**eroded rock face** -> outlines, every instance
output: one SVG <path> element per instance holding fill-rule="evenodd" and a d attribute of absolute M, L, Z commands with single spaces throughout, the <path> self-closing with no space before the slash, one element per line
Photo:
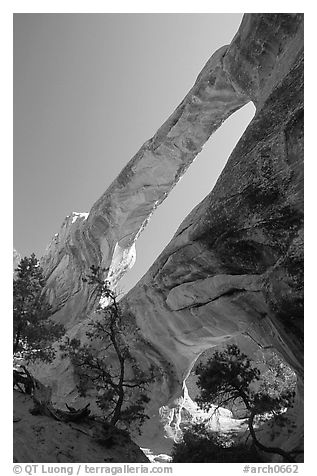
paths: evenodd
<path fill-rule="evenodd" d="M 249 14 L 244 16 L 240 29 L 229 47 L 223 47 L 212 56 L 198 77 L 194 86 L 176 110 L 152 139 L 145 143 L 105 193 L 96 203 L 88 215 L 73 215 L 66 220 L 59 236 L 55 238 L 42 262 L 45 267 L 51 299 L 57 311 L 55 317 L 71 330 L 79 332 L 95 304 L 93 293 L 81 279 L 92 264 L 109 268 L 108 278 L 114 285 L 135 260 L 134 243 L 153 212 L 180 178 L 210 136 L 230 114 L 250 100 L 256 104 L 256 114 L 229 159 L 214 189 L 189 215 L 180 226 L 172 240 L 147 273 L 122 301 L 130 322 L 140 328 L 139 339 L 133 347 L 141 368 L 153 363 L 161 370 L 162 377 L 153 390 L 152 411 L 182 397 L 183 383 L 196 359 L 203 351 L 245 331 L 251 332 L 261 341 L 276 348 L 301 378 L 303 373 L 303 263 L 303 171 L 303 14 Z M 55 381 L 57 395 L 59 391 L 57 367 L 45 376 Z"/>
<path fill-rule="evenodd" d="M 183 222 L 172 240 L 144 277 L 126 297 L 124 303 L 135 316 L 144 336 L 153 342 L 176 366 L 180 381 L 185 377 L 189 355 L 191 360 L 203 350 L 230 336 L 250 328 L 279 349 L 298 374 L 302 374 L 302 267 L 303 183 L 302 179 L 303 63 L 301 15 L 252 15 L 246 17 L 224 59 L 226 69 L 236 73 L 241 87 L 243 83 L 238 73 L 244 66 L 245 48 L 241 48 L 241 57 L 237 52 L 242 36 L 250 49 L 256 32 L 266 34 L 268 23 L 278 39 L 280 55 L 275 62 L 270 61 L 271 69 L 266 68 L 265 73 L 270 85 L 274 85 L 273 78 L 277 75 L 277 82 L 269 94 L 267 85 L 256 67 L 254 85 L 247 81 L 246 93 L 259 98 L 260 108 L 232 154 L 212 192 Z M 267 37 L 256 36 L 256 45 L 261 45 L 261 58 L 266 59 L 265 52 L 271 59 L 271 48 Z M 252 49 L 246 66 L 261 63 Z M 289 32 L 292 55 L 288 52 L 285 32 Z M 262 105 L 259 83 L 265 91 L 266 99 Z M 289 56 L 295 60 L 289 65 Z"/>
<path fill-rule="evenodd" d="M 134 243 L 157 206 L 163 201 L 190 165 L 212 133 L 234 112 L 250 100 L 247 96 L 236 89 L 234 84 L 223 69 L 223 58 L 227 50 L 226 46 L 215 52 L 199 75 L 195 84 L 175 111 L 152 138 L 145 143 L 103 195 L 93 206 L 89 214 L 74 213 L 65 220 L 60 231 L 53 239 L 42 261 L 46 274 L 51 301 L 56 310 L 56 319 L 68 327 L 86 318 L 90 310 L 91 299 L 87 285 L 83 283 L 81 278 L 88 272 L 91 265 L 98 265 L 109 269 L 108 279 L 115 284 L 134 263 L 135 257 Z"/>
<path fill-rule="evenodd" d="M 302 378 L 303 372 L 303 198 L 302 164 L 303 156 L 303 58 L 300 16 L 268 15 L 252 15 L 244 20 L 238 33 L 224 58 L 225 67 L 243 85 L 242 69 L 252 77 L 254 82 L 246 79 L 246 91 L 259 105 L 254 118 L 229 159 L 213 191 L 182 223 L 172 240 L 140 282 L 125 298 L 126 307 L 135 317 L 143 333 L 174 366 L 175 373 L 180 383 L 184 380 L 193 361 L 202 351 L 246 330 L 253 332 L 262 343 L 275 347 Z M 267 17 L 271 18 L 280 53 L 275 62 L 271 61 L 271 49 L 268 37 L 256 37 L 260 57 L 253 51 L 254 35 L 267 32 L 269 21 Z M 246 47 L 238 48 L 240 44 L 248 45 L 248 60 L 245 65 Z M 290 32 L 290 45 L 285 43 L 286 31 Z M 259 74 L 262 59 L 264 63 L 264 75 Z M 260 97 L 262 88 L 266 97 Z"/>

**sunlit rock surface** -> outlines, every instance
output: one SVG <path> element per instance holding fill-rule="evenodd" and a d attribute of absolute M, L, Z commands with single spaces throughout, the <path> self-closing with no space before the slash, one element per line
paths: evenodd
<path fill-rule="evenodd" d="M 173 362 L 174 380 L 178 378 L 180 386 L 196 357 L 204 350 L 223 341 L 228 337 L 249 330 L 263 343 L 274 346 L 302 378 L 303 369 L 303 234 L 303 183 L 302 179 L 303 141 L 303 60 L 301 16 L 269 15 L 253 15 L 245 18 L 224 59 L 225 67 L 259 106 L 254 118 L 229 159 L 214 189 L 206 199 L 192 211 L 179 228 L 174 237 L 144 277 L 125 298 L 126 307 L 135 316 L 142 333 L 169 362 Z M 263 88 L 265 98 L 260 97 Z"/>
<path fill-rule="evenodd" d="M 229 159 L 214 189 L 184 220 L 172 240 L 142 279 L 121 302 L 127 313 L 130 325 L 139 328 L 139 337 L 133 345 L 140 367 L 147 368 L 152 362 L 160 371 L 161 378 L 153 386 L 150 413 L 153 418 L 145 432 L 148 441 L 162 430 L 153 423 L 158 416 L 158 408 L 170 404 L 180 407 L 183 400 L 183 384 L 194 362 L 203 351 L 243 332 L 251 332 L 263 343 L 273 346 L 296 371 L 301 380 L 303 375 L 303 167 L 303 14 L 246 14 L 232 44 L 219 49 L 207 63 L 190 92 L 154 137 L 144 144 L 88 214 L 74 214 L 66 219 L 59 234 L 55 236 L 42 260 L 48 280 L 48 291 L 58 321 L 63 322 L 73 335 L 83 333 L 83 325 L 95 306 L 94 293 L 82 279 L 92 264 L 108 268 L 108 278 L 114 286 L 135 260 L 134 243 L 153 212 L 177 182 L 211 135 L 230 114 L 251 100 L 256 104 L 256 114 Z M 66 395 L 61 380 L 60 363 L 56 362 L 50 369 L 42 369 L 42 376 L 53 383 L 57 400 L 67 399 L 72 391 Z M 290 445 L 299 445 L 303 422 L 299 419 Z M 71 370 L 63 367 L 63 376 Z M 287 439 L 282 443 L 288 448 Z"/>
<path fill-rule="evenodd" d="M 234 112 L 249 101 L 246 95 L 238 91 L 223 68 L 223 59 L 227 50 L 226 46 L 216 52 L 207 63 L 199 75 L 194 86 L 174 112 L 153 137 L 144 144 L 98 201 L 93 206 L 89 214 L 74 213 L 66 218 L 59 233 L 52 240 L 42 261 L 46 273 L 51 300 L 57 311 L 55 318 L 69 327 L 85 318 L 91 301 L 87 287 L 81 280 L 92 264 L 110 268 L 108 278 L 115 284 L 135 262 L 135 250 L 134 243 L 156 208 L 166 197 L 190 165 L 212 133 Z"/>

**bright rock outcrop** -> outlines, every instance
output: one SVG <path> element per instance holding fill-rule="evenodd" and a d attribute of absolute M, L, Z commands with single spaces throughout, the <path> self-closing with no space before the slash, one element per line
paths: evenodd
<path fill-rule="evenodd" d="M 246 14 L 231 45 L 219 49 L 206 64 L 193 87 L 172 115 L 152 138 L 145 143 L 87 215 L 74 214 L 66 219 L 60 232 L 53 240 L 42 262 L 48 278 L 48 292 L 56 311 L 55 318 L 66 325 L 72 335 L 82 335 L 86 319 L 92 312 L 95 304 L 93 294 L 82 278 L 92 264 L 109 268 L 108 278 L 114 285 L 135 261 L 134 243 L 154 211 L 177 182 L 211 135 L 230 114 L 251 100 L 256 105 L 256 114 L 229 159 L 214 189 L 186 218 L 169 244 L 142 279 L 121 302 L 132 325 L 139 329 L 133 350 L 142 368 L 153 362 L 162 374 L 153 391 L 152 410 L 154 416 L 158 408 L 182 398 L 183 382 L 196 359 L 204 350 L 246 331 L 277 350 L 294 369 L 301 380 L 303 373 L 303 169 L 303 14 Z M 61 383 L 61 374 L 68 371 L 60 362 L 42 375 L 53 383 L 57 397 L 67 399 L 66 390 Z M 291 443 L 298 444 L 303 427 L 298 419 L 298 430 Z M 71 379 L 68 390 L 71 396 Z"/>

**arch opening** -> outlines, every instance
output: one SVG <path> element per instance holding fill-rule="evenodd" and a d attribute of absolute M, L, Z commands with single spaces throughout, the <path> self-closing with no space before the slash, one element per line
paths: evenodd
<path fill-rule="evenodd" d="M 255 114 L 254 103 L 250 102 L 231 115 L 209 139 L 187 171 L 162 204 L 158 207 L 144 230 L 136 242 L 136 261 L 133 267 L 123 276 L 118 284 L 118 288 L 121 298 L 139 281 L 172 238 L 180 224 L 191 211 L 198 204 L 210 193 L 219 177 L 231 153 Z"/>

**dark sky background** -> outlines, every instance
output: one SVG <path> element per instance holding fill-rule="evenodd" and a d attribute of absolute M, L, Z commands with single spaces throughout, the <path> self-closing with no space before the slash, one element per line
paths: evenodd
<path fill-rule="evenodd" d="M 40 258 L 54 234 L 58 232 L 65 217 L 73 211 L 87 212 L 146 140 L 150 138 L 173 111 L 189 90 L 209 57 L 221 46 L 230 43 L 241 22 L 242 14 L 27 14 L 14 14 L 14 246 L 23 257 L 34 252 Z M 172 237 L 182 220 L 211 190 L 237 141 L 254 114 L 254 106 L 249 104 L 235 114 L 213 135 L 186 174 L 156 212 L 137 242 L 137 261 L 134 267 L 120 283 L 120 288 L 127 290 L 142 276 Z"/>

